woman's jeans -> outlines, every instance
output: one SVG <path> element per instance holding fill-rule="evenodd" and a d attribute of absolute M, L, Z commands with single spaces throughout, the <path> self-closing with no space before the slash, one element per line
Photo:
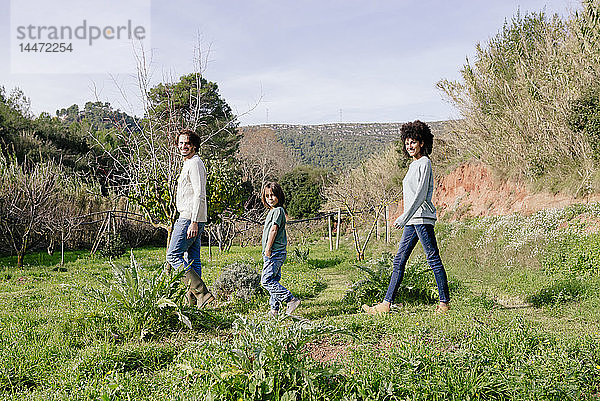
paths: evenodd
<path fill-rule="evenodd" d="M 174 270 L 178 271 L 183 268 L 193 268 L 200 278 L 201 276 L 201 264 L 200 260 L 201 236 L 204 230 L 205 223 L 198 222 L 198 232 L 197 236 L 187 239 L 187 232 L 188 228 L 191 223 L 190 219 L 179 218 L 175 223 L 171 236 L 171 238 L 166 257 L 167 261 Z"/>
<path fill-rule="evenodd" d="M 406 225 L 399 246 L 398 252 L 393 261 L 393 270 L 388 289 L 384 299 L 392 304 L 399 286 L 402 281 L 406 264 L 411 253 L 416 245 L 417 241 L 421 242 L 427 258 L 427 262 L 433 271 L 437 284 L 440 302 L 450 302 L 447 278 L 445 270 L 440 258 L 439 251 L 434 231 L 434 226 L 429 224 Z"/>
<path fill-rule="evenodd" d="M 261 285 L 269 292 L 270 296 L 269 304 L 272 310 L 279 310 L 280 304 L 282 302 L 288 302 L 294 298 L 291 292 L 279 283 L 281 276 L 281 269 L 286 257 L 286 251 L 279 251 L 277 252 L 272 252 L 270 258 L 263 254 L 263 270 L 261 276 Z"/>

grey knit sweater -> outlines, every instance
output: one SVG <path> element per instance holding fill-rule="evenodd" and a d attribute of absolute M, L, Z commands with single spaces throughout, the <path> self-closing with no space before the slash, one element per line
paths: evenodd
<path fill-rule="evenodd" d="M 407 173 L 403 180 L 403 202 L 404 210 L 403 214 L 396 219 L 394 225 L 400 228 L 406 225 L 427 224 L 434 225 L 436 220 L 436 210 L 431 201 L 433 190 L 433 176 L 431 162 L 427 156 L 423 156 L 417 160 L 411 162 Z"/>

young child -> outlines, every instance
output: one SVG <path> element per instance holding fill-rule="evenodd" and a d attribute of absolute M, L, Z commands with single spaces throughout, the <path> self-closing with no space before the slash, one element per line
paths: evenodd
<path fill-rule="evenodd" d="M 362 305 L 362 309 L 369 314 L 377 314 L 389 312 L 399 286 L 402 281 L 407 260 L 419 240 L 422 244 L 428 263 L 432 269 L 436 280 L 439 294 L 439 304 L 436 311 L 443 313 L 448 312 L 450 300 L 446 273 L 440 257 L 434 230 L 434 226 L 436 219 L 436 211 L 431 201 L 433 190 L 433 176 L 431 162 L 428 156 L 432 152 L 433 136 L 428 125 L 418 120 L 413 122 L 404 124 L 401 128 L 401 138 L 404 145 L 404 154 L 413 159 L 403 182 L 403 199 L 404 213 L 397 218 L 394 224 L 396 228 L 404 228 L 398 251 L 393 261 L 393 270 L 388 289 L 383 301 L 375 306 Z"/>
<path fill-rule="evenodd" d="M 265 220 L 262 237 L 263 259 L 264 263 L 261 278 L 261 284 L 270 294 L 270 315 L 276 318 L 279 313 L 280 303 L 287 302 L 286 314 L 290 316 L 299 305 L 301 301 L 293 296 L 291 292 L 279 283 L 281 276 L 281 268 L 286 258 L 286 253 L 287 239 L 285 225 L 286 223 L 285 212 L 282 206 L 286 200 L 281 186 L 275 182 L 269 182 L 263 187 L 261 197 L 262 202 L 269 210 Z"/>

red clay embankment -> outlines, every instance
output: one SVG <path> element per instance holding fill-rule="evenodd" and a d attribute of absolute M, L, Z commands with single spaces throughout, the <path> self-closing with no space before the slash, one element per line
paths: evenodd
<path fill-rule="evenodd" d="M 540 210 L 550 208 L 560 208 L 572 204 L 590 201 L 600 201 L 600 195 L 596 194 L 584 199 L 564 194 L 553 194 L 544 192 L 532 193 L 525 184 L 513 181 L 501 181 L 494 177 L 489 167 L 482 163 L 471 162 L 462 164 L 447 175 L 437 180 L 433 200 L 439 215 L 454 220 L 462 218 L 510 214 L 515 212 L 528 215 Z M 397 211 L 393 213 L 396 217 L 402 212 L 402 202 L 400 202 Z"/>

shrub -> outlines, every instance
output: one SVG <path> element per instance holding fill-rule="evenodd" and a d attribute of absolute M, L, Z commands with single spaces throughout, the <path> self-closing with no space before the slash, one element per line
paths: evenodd
<path fill-rule="evenodd" d="M 600 161 L 600 88 L 595 86 L 586 90 L 580 98 L 572 102 L 567 119 L 568 126 L 574 132 L 579 133 L 583 133 L 590 143 L 593 158 L 596 162 Z"/>
<path fill-rule="evenodd" d="M 127 245 L 119 233 L 112 233 L 104 236 L 102 240 L 100 245 L 99 250 L 100 255 L 104 257 L 109 259 L 118 258 L 122 256 L 126 253 L 127 249 Z"/>
<path fill-rule="evenodd" d="M 286 212 L 291 216 L 298 218 L 310 217 L 316 215 L 320 208 L 323 201 L 322 190 L 325 176 L 327 175 L 327 171 L 323 169 L 310 166 L 300 166 L 292 171 L 285 174 L 281 180 L 281 185 L 283 190 L 286 195 Z"/>
<path fill-rule="evenodd" d="M 235 262 L 226 266 L 220 276 L 215 282 L 213 287 L 215 295 L 222 300 L 231 300 L 235 298 L 241 299 L 246 302 L 250 301 L 253 296 L 263 294 L 264 292 L 260 284 L 260 276 L 253 267 L 246 263 L 242 262 Z"/>

